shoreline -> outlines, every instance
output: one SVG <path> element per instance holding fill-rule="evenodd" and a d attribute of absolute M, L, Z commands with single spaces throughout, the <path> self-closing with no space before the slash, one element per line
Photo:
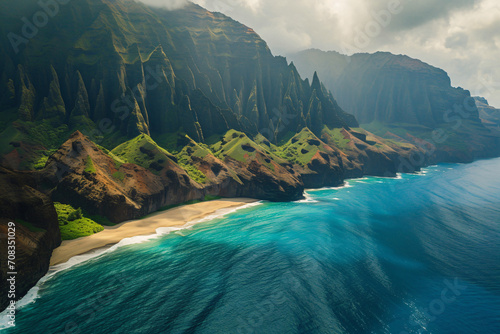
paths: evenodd
<path fill-rule="evenodd" d="M 194 222 L 191 226 L 196 224 L 220 210 L 233 209 L 250 204 L 259 202 L 260 200 L 248 198 L 226 198 L 221 199 L 180 206 L 164 211 L 154 212 L 143 218 L 128 221 L 112 226 L 104 226 L 104 230 L 98 233 L 88 236 L 72 240 L 64 240 L 58 248 L 54 249 L 50 261 L 50 266 L 49 270 L 55 266 L 67 263 L 73 257 L 87 254 L 100 249 L 109 248 L 119 243 L 124 239 L 143 236 L 151 236 L 158 233 L 157 229 L 166 228 L 180 229 L 188 227 L 186 224 Z M 392 179 L 400 179 L 402 173 L 397 173 L 396 177 L 387 177 L 363 175 L 361 178 L 353 178 L 344 180 L 344 184 L 337 187 L 331 187 L 304 189 L 304 193 L 318 191 L 328 189 L 339 189 L 352 187 L 348 181 L 362 180 L 368 177 L 376 177 Z M 432 167 L 438 165 L 430 165 L 428 166 L 422 166 L 421 169 Z M 308 201 L 307 197 L 300 201 Z"/>
<path fill-rule="evenodd" d="M 145 218 L 127 221 L 113 226 L 104 226 L 104 230 L 98 233 L 88 236 L 72 240 L 64 240 L 58 248 L 54 249 L 50 261 L 50 267 L 68 262 L 71 258 L 97 250 L 115 245 L 119 243 L 124 239 L 143 236 L 150 236 L 156 234 L 158 229 L 165 228 L 171 228 L 180 229 L 189 223 L 197 224 L 220 210 L 235 209 L 254 203 L 259 202 L 259 200 L 247 198 L 229 198 L 197 203 L 174 208 L 164 211 L 153 213 Z"/>

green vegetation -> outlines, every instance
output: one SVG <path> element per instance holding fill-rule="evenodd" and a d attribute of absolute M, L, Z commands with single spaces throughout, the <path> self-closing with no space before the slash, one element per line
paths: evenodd
<path fill-rule="evenodd" d="M 179 166 L 183 168 L 193 180 L 201 184 L 207 182 L 208 180 L 204 173 L 199 170 L 194 164 L 193 157 L 202 159 L 211 153 L 211 152 L 194 141 L 190 137 L 186 135 L 185 138 L 185 146 L 177 155 L 178 162 Z"/>
<path fill-rule="evenodd" d="M 88 218 L 83 215 L 81 208 L 75 210 L 71 205 L 63 204 L 56 202 L 54 205 L 57 211 L 62 240 L 70 240 L 85 236 L 88 236 L 99 232 L 103 230 L 103 226 Z"/>
<path fill-rule="evenodd" d="M 470 149 L 470 144 L 474 145 L 471 141 L 470 133 L 480 134 L 484 129 L 471 122 L 463 121 L 462 126 L 457 130 L 452 128 L 455 123 L 445 124 L 440 129 L 444 132 L 439 136 L 447 139 L 442 143 L 436 143 L 433 139 L 435 129 L 431 129 L 422 125 L 414 124 L 397 123 L 393 124 L 386 124 L 379 122 L 374 122 L 363 125 L 363 128 L 383 138 L 390 143 L 402 147 L 410 147 L 413 145 L 400 141 L 397 137 L 407 140 L 412 141 L 409 136 L 413 136 L 431 143 L 441 149 L 448 150 L 466 151 Z M 396 135 L 396 138 L 390 134 Z"/>
<path fill-rule="evenodd" d="M 94 143 L 97 147 L 107 155 L 113 159 L 115 163 L 115 167 L 118 169 L 121 165 L 125 163 L 125 162 L 106 148 L 96 143 Z"/>
<path fill-rule="evenodd" d="M 117 171 L 112 174 L 112 177 L 120 181 L 123 181 L 125 177 L 125 174 L 123 172 Z"/>
<path fill-rule="evenodd" d="M 210 147 L 216 157 L 223 159 L 228 156 L 240 162 L 245 162 L 250 156 L 251 158 L 255 157 L 256 151 L 252 141 L 242 132 L 234 130 L 229 130 L 223 138 L 222 141 L 217 142 Z M 248 149 L 243 149 L 248 146 Z"/>
<path fill-rule="evenodd" d="M 50 148 L 58 148 L 67 138 L 71 133 L 71 131 L 66 124 L 60 124 L 58 119 L 53 119 L 51 120 L 44 120 L 40 122 L 30 122 L 16 121 L 16 126 L 21 132 L 26 134 L 24 140 L 43 145 Z"/>
<path fill-rule="evenodd" d="M 297 134 L 291 131 L 289 131 L 284 135 L 283 136 L 279 142 L 277 146 L 282 146 L 286 144 L 290 139 L 296 135 Z"/>
<path fill-rule="evenodd" d="M 48 156 L 44 156 L 46 155 L 42 156 L 38 159 L 38 160 L 34 162 L 33 167 L 33 169 L 38 170 L 43 169 L 45 166 L 48 160 Z"/>
<path fill-rule="evenodd" d="M 204 197 L 204 201 L 209 201 L 221 199 L 223 197 L 210 195 L 205 195 Z"/>
<path fill-rule="evenodd" d="M 177 204 L 168 205 L 160 208 L 155 212 L 149 214 L 145 216 L 140 218 L 141 219 L 143 219 L 151 216 L 158 212 L 161 212 L 169 210 L 177 207 L 194 204 L 202 202 L 201 200 L 191 200 L 183 203 Z"/>
<path fill-rule="evenodd" d="M 204 183 L 208 181 L 207 177 L 199 170 L 194 166 L 190 164 L 180 164 L 180 165 L 194 181 L 200 183 L 200 184 Z"/>
<path fill-rule="evenodd" d="M 69 221 L 73 221 L 84 218 L 83 217 L 83 216 L 81 208 L 79 208 L 69 213 L 68 217 L 67 215 L 67 220 Z"/>
<path fill-rule="evenodd" d="M 325 134 L 332 140 L 336 147 L 342 150 L 348 149 L 349 144 L 351 140 L 347 138 L 345 138 L 345 135 L 341 132 L 346 131 L 342 128 L 338 128 L 330 129 L 329 128 L 325 126 L 323 129 L 323 134 Z"/>
<path fill-rule="evenodd" d="M 142 134 L 118 146 L 111 151 L 111 153 L 123 162 L 132 163 L 136 164 L 157 174 L 161 169 L 165 167 L 168 161 L 177 160 L 174 156 L 166 150 L 157 145 L 147 134 Z"/>
<path fill-rule="evenodd" d="M 184 148 L 181 142 L 186 135 L 183 131 L 179 131 L 172 133 L 164 133 L 155 137 L 154 136 L 154 140 L 157 144 L 173 154 L 176 155 Z"/>
<path fill-rule="evenodd" d="M 157 173 L 166 166 L 167 162 L 174 162 L 184 169 L 193 180 L 199 183 L 204 183 L 208 180 L 204 174 L 193 165 L 192 157 L 202 158 L 211 153 L 195 142 L 189 137 L 185 135 L 181 136 L 177 133 L 167 135 L 162 137 L 164 142 L 170 143 L 169 147 L 173 148 L 178 152 L 176 156 L 158 145 L 154 140 L 147 135 L 143 134 L 118 146 L 110 152 L 112 154 L 122 161 L 137 164 L 155 173 Z"/>
<path fill-rule="evenodd" d="M 247 135 L 242 132 L 234 130 L 230 130 L 225 135 L 222 140 L 210 146 L 211 150 L 213 151 L 215 156 L 222 160 L 229 157 L 240 162 L 248 162 L 255 159 L 261 164 L 274 171 L 275 167 L 273 161 L 278 164 L 286 163 L 286 161 L 273 153 L 270 147 L 265 145 L 260 145 L 248 138 Z M 261 153 L 258 156 L 257 153 Z"/>
<path fill-rule="evenodd" d="M 43 30 L 35 41 L 27 46 L 23 51 L 29 61 L 21 62 L 22 73 L 17 73 L 8 66 L 1 73 L 6 89 L 6 99 L 22 95 L 23 105 L 14 99 L 1 107 L 7 112 L 0 115 L 0 132 L 4 132 L 14 122 L 21 124 L 23 129 L 12 128 L 15 132 L 2 147 L 12 151 L 9 142 L 18 134 L 49 149 L 57 148 L 77 129 L 109 149 L 116 148 L 111 152 L 99 147 L 108 154 L 120 158 L 115 150 L 140 132 L 151 133 L 158 144 L 153 149 L 140 145 L 154 154 L 136 154 L 132 143 L 121 152 L 122 162 L 135 163 L 156 173 L 164 166 L 164 155 L 177 162 L 160 148 L 164 148 L 177 157 L 181 165 L 196 182 L 206 182 L 206 178 L 195 163 L 181 155 L 184 145 L 179 145 L 178 138 L 186 133 L 199 142 L 205 139 L 211 146 L 229 129 L 258 129 L 260 124 L 273 124 L 273 128 L 287 119 L 289 128 L 294 129 L 301 123 L 311 123 L 310 119 L 322 117 L 317 103 L 307 111 L 307 117 L 301 116 L 303 106 L 309 106 L 311 83 L 301 79 L 295 66 L 290 66 L 279 57 L 273 57 L 266 44 L 256 33 L 234 20 L 210 15 L 204 9 L 191 5 L 173 13 L 145 10 L 142 4 L 130 3 L 123 7 L 119 1 L 102 3 L 100 14 L 91 20 L 68 20 L 68 15 L 55 18 L 54 25 Z M 126 78 L 136 78 L 145 63 L 152 67 L 163 64 L 157 91 L 144 94 L 143 99 L 133 97 L 117 107 L 126 107 L 130 110 L 116 114 L 110 124 L 100 122 L 110 116 L 106 109 L 104 96 L 114 96 L 117 86 L 128 94 L 138 87 L 142 93 L 145 87 L 132 85 Z M 255 157 L 255 152 L 242 150 L 237 142 L 233 150 L 228 146 L 223 153 L 239 161 Z M 23 8 L 12 4 L 0 14 L 2 18 L 15 17 Z M 92 2 L 80 5 L 70 5 L 71 11 L 77 13 L 93 11 Z M 336 112 L 328 98 L 316 93 L 325 110 Z M 222 80 L 228 73 L 241 73 L 241 81 Z M 41 168 L 46 160 L 42 155 L 33 160 L 33 168 Z M 282 94 L 272 91 L 273 98 L 261 92 L 269 91 L 273 87 L 283 87 Z M 275 101 L 282 101 L 286 97 L 286 102 L 279 106 L 280 113 L 274 113 Z M 110 75 L 102 75 L 102 63 L 107 64 Z M 265 161 L 274 159 L 260 161 L 271 169 L 276 165 Z M 53 27 L 62 25 L 66 27 L 63 33 Z M 177 43 L 188 35 L 189 43 Z M 0 51 L 0 59 L 7 61 L 8 57 Z M 247 138 L 240 143 L 254 146 Z M 4 20 L 3 28 L 7 31 L 9 20 Z M 69 70 L 65 70 L 65 63 L 73 64 Z M 18 122 L 20 108 L 24 120 Z M 243 71 L 248 62 L 252 68 Z M 258 77 L 268 78 L 263 83 Z M 209 150 L 202 143 L 199 147 Z M 290 131 L 285 137 L 294 135 Z"/>
<path fill-rule="evenodd" d="M 285 143 L 280 146 L 276 146 L 269 143 L 271 150 L 278 156 L 284 159 L 290 163 L 305 166 L 311 161 L 318 151 L 326 151 L 321 142 L 308 128 L 304 128 L 302 131 L 292 137 Z"/>
<path fill-rule="evenodd" d="M 44 168 L 47 162 L 49 157 L 55 150 L 50 150 L 52 151 L 39 151 L 37 152 L 41 155 L 36 155 L 35 161 L 33 161 L 31 168 L 28 169 L 40 170 Z"/>
<path fill-rule="evenodd" d="M 93 162 L 90 156 L 87 156 L 86 161 L 86 166 L 84 171 L 88 173 L 96 173 L 96 170 Z"/>
<path fill-rule="evenodd" d="M 30 122 L 17 120 L 6 127 L 0 134 L 0 156 L 7 154 L 15 150 L 21 159 L 20 169 L 38 169 L 43 168 L 48 157 L 67 139 L 70 134 L 66 125 L 59 126 L 47 120 L 39 122 Z M 0 112 L 1 115 L 5 112 Z"/>
<path fill-rule="evenodd" d="M 387 137 L 387 133 L 392 133 L 396 135 L 405 138 L 407 133 L 418 136 L 427 136 L 432 134 L 432 129 L 416 124 L 407 124 L 401 123 L 387 124 L 377 121 L 367 124 L 363 124 L 362 127 L 368 131 L 378 136 Z"/>

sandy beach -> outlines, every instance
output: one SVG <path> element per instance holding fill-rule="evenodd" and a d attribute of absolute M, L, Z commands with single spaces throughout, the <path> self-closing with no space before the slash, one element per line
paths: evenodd
<path fill-rule="evenodd" d="M 122 239 L 138 236 L 155 234 L 158 228 L 169 227 L 181 227 L 190 222 L 202 219 L 213 214 L 218 210 L 235 208 L 256 202 L 257 200 L 245 198 L 238 198 L 234 199 L 224 199 L 187 205 L 156 213 L 142 219 L 129 221 L 110 227 L 105 226 L 105 230 L 93 235 L 72 240 L 66 240 L 62 242 L 61 246 L 54 250 L 51 259 L 50 266 L 67 262 L 72 257 L 86 253 L 93 250 L 119 243 Z"/>

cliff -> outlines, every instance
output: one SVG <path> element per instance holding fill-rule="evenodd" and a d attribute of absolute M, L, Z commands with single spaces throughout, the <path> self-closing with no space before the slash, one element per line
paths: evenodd
<path fill-rule="evenodd" d="M 45 275 L 49 267 L 49 261 L 53 249 L 60 245 L 61 240 L 57 215 L 52 202 L 48 196 L 38 191 L 36 181 L 31 174 L 13 172 L 0 167 L 0 183 L 2 187 L 0 194 L 0 263 L 2 284 L 0 286 L 0 309 L 4 309 L 9 303 L 8 295 L 7 272 L 11 271 L 7 265 L 7 237 L 9 230 L 8 222 L 15 222 L 15 240 L 16 252 L 15 256 L 16 286 L 16 300 L 22 297 L 39 279 Z"/>
<path fill-rule="evenodd" d="M 31 173 L 39 190 L 49 195 L 53 200 L 84 209 L 87 213 L 108 218 L 112 222 L 116 223 L 141 217 L 165 207 L 208 197 L 247 197 L 275 201 L 291 201 L 301 199 L 305 187 L 312 188 L 341 185 L 345 179 L 364 175 L 395 176 L 397 172 L 411 172 L 418 170 L 420 166 L 404 169 L 399 162 L 420 151 L 415 146 L 382 139 L 362 129 L 330 129 L 325 126 L 320 139 L 306 127 L 281 145 L 273 144 L 260 134 L 252 139 L 242 132 L 231 130 L 207 144 L 197 143 L 188 136 L 179 134 L 169 140 L 169 151 L 158 144 L 148 135 L 142 134 L 118 146 L 110 151 L 94 143 L 79 131 L 75 132 L 58 150 L 49 157 L 43 169 Z"/>
<path fill-rule="evenodd" d="M 185 202 L 202 196 L 201 188 L 189 178 L 186 172 L 165 155 L 160 155 L 144 146 L 143 151 L 152 166 L 151 171 L 139 165 L 125 162 L 114 155 L 107 154 L 81 133 L 77 131 L 50 157 L 44 169 L 37 173 L 39 184 L 43 185 L 45 191 L 56 201 L 71 204 L 81 208 L 94 215 L 106 216 L 112 222 L 117 223 L 126 220 L 140 217 L 157 210 L 164 206 Z"/>
<path fill-rule="evenodd" d="M 479 116 L 484 125 L 485 126 L 493 130 L 500 131 L 500 109 L 490 106 L 488 102 L 485 98 L 481 97 L 474 97 L 475 102 L 479 112 Z"/>

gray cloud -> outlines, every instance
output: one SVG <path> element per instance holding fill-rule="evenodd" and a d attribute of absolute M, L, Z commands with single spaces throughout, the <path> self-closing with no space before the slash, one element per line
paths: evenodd
<path fill-rule="evenodd" d="M 437 1 L 433 0 L 421 0 L 417 1 L 411 0 L 400 0 L 404 8 L 401 15 L 396 16 L 389 28 L 394 31 L 408 30 L 425 24 L 434 20 L 443 19 L 447 20 L 455 11 L 472 8 L 481 0 L 441 0 Z M 380 2 L 388 2 L 383 0 Z"/>

